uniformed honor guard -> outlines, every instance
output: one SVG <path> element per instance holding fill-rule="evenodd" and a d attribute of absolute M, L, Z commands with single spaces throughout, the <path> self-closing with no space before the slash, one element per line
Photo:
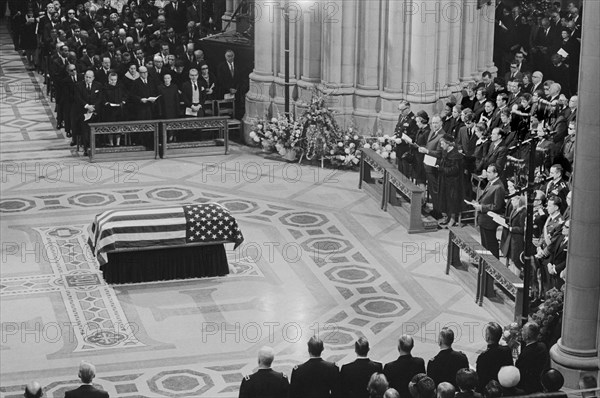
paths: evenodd
<path fill-rule="evenodd" d="M 308 341 L 309 360 L 293 369 L 291 376 L 290 391 L 290 398 L 326 398 L 338 396 L 339 382 L 339 370 L 336 364 L 322 359 L 321 354 L 324 348 L 322 340 L 314 336 Z"/>
<path fill-rule="evenodd" d="M 258 355 L 258 370 L 251 375 L 245 376 L 241 383 L 239 394 L 239 398 L 287 398 L 289 386 L 288 378 L 284 373 L 275 371 L 270 367 L 274 359 L 274 352 L 272 348 L 265 346 L 260 349 Z"/>

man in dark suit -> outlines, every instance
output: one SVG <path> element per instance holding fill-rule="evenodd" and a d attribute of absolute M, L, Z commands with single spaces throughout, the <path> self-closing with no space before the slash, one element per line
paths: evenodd
<path fill-rule="evenodd" d="M 62 105 L 64 113 L 64 126 L 67 137 L 72 137 L 73 126 L 72 109 L 75 102 L 75 88 L 78 82 L 84 80 L 83 75 L 79 75 L 75 65 L 68 65 L 67 68 L 68 76 L 61 81 L 60 88 L 62 92 L 61 96 L 63 103 Z M 76 144 L 73 140 L 71 147 Z"/>
<path fill-rule="evenodd" d="M 450 329 L 445 327 L 440 331 L 438 343 L 441 351 L 433 358 L 429 362 L 427 368 L 427 375 L 434 380 L 436 386 L 443 382 L 448 382 L 452 384 L 457 388 L 456 377 L 458 370 L 465 368 L 469 368 L 469 364 L 466 355 L 462 352 L 453 350 L 452 346 L 454 339 L 454 332 Z"/>
<path fill-rule="evenodd" d="M 542 72 L 538 71 L 534 71 L 532 75 L 532 87 L 530 93 L 532 94 L 536 92 L 537 91 L 543 91 L 543 80 L 544 76 Z"/>
<path fill-rule="evenodd" d="M 139 70 L 140 77 L 133 82 L 130 94 L 132 102 L 136 105 L 136 120 L 149 120 L 153 119 L 153 108 L 154 102 L 151 97 L 157 97 L 156 85 L 155 87 L 154 82 L 149 79 L 147 67 L 141 67 Z"/>
<path fill-rule="evenodd" d="M 284 373 L 275 371 L 270 367 L 274 359 L 274 350 L 270 347 L 263 347 L 259 350 L 258 357 L 258 370 L 251 375 L 247 376 L 242 380 L 239 392 L 239 398 L 252 398 L 287 397 L 289 388 L 289 381 Z"/>
<path fill-rule="evenodd" d="M 382 370 L 382 364 L 378 362 L 372 361 L 367 357 L 369 350 L 369 343 L 366 338 L 362 337 L 355 342 L 355 351 L 357 355 L 357 359 L 353 362 L 342 366 L 340 373 L 340 390 L 341 396 L 348 398 L 368 398 L 369 394 L 366 387 L 368 385 L 370 378 L 373 373 L 380 373 Z"/>
<path fill-rule="evenodd" d="M 218 65 L 217 70 L 217 86 L 221 90 L 220 94 L 220 98 L 224 98 L 225 94 L 235 95 L 239 88 L 239 80 L 240 72 L 238 64 L 234 62 L 235 56 L 234 52 L 231 50 L 226 50 L 225 57 L 226 61 Z"/>
<path fill-rule="evenodd" d="M 193 0 L 190 5 L 187 9 L 186 15 L 189 22 L 193 22 L 195 27 L 200 27 L 203 21 L 203 17 L 202 0 Z"/>
<path fill-rule="evenodd" d="M 548 272 L 550 286 L 555 288 L 560 289 L 564 283 L 564 274 L 561 275 L 566 268 L 567 253 L 568 247 L 570 223 L 570 220 L 566 220 L 563 225 L 562 232 L 558 238 L 551 243 L 549 250 L 550 255 L 546 265 Z"/>
<path fill-rule="evenodd" d="M 490 138 L 490 144 L 487 152 L 483 159 L 482 158 L 481 170 L 485 170 L 488 166 L 493 164 L 498 167 L 498 173 L 501 175 L 504 169 L 507 159 L 508 149 L 503 143 L 504 135 L 504 131 L 499 128 L 495 128 L 491 131 Z"/>
<path fill-rule="evenodd" d="M 506 108 L 508 103 L 508 95 L 505 93 L 499 93 L 496 98 L 496 108 L 494 112 L 490 122 L 488 131 L 491 132 L 495 128 L 501 126 L 502 122 L 500 117 L 502 109 Z"/>
<path fill-rule="evenodd" d="M 548 351 L 544 343 L 538 341 L 539 331 L 539 326 L 534 322 L 528 322 L 523 327 L 521 332 L 524 343 L 520 354 L 516 361 L 515 366 L 519 369 L 521 377 L 518 387 L 522 389 L 528 394 L 534 393 L 543 391 L 540 379 L 543 371 L 549 367 L 549 356 Z"/>
<path fill-rule="evenodd" d="M 197 113 L 198 118 L 204 116 L 203 107 L 206 97 L 205 87 L 198 83 L 199 71 L 193 68 L 189 72 L 189 81 L 184 82 L 181 87 L 182 99 L 186 108 L 186 116 L 197 116 L 189 113 Z"/>
<path fill-rule="evenodd" d="M 97 388 L 92 385 L 93 380 L 95 376 L 95 366 L 89 362 L 82 361 L 79 368 L 79 372 L 78 376 L 83 384 L 76 389 L 65 392 L 65 398 L 108 398 L 109 396 L 108 392 Z"/>
<path fill-rule="evenodd" d="M 395 129 L 395 134 L 396 138 L 402 138 L 403 134 L 405 134 L 413 140 L 415 139 L 418 128 L 415 120 L 415 116 L 410 107 L 410 103 L 403 99 L 398 106 L 400 113 Z M 407 160 L 403 159 L 403 155 L 410 150 L 410 146 L 406 141 L 402 141 L 396 145 L 396 155 L 398 170 L 407 177 L 411 177 L 410 173 L 411 167 Z"/>
<path fill-rule="evenodd" d="M 181 2 L 178 0 L 171 0 L 171 2 L 164 7 L 165 15 L 168 25 L 174 27 L 177 33 L 182 33 L 185 31 L 186 25 L 187 9 L 185 3 Z"/>
<path fill-rule="evenodd" d="M 484 88 L 486 91 L 486 96 L 488 99 L 491 98 L 494 93 L 495 89 L 494 81 L 492 75 L 489 71 L 486 71 L 482 73 L 482 80 L 479 86 Z"/>
<path fill-rule="evenodd" d="M 485 337 L 488 349 L 479 355 L 476 361 L 476 368 L 479 384 L 478 391 L 483 393 L 486 385 L 489 381 L 494 380 L 498 381 L 498 371 L 504 366 L 512 366 L 513 362 L 512 353 L 510 348 L 506 346 L 500 346 L 499 342 L 502 336 L 503 329 L 497 322 L 489 322 L 485 328 Z"/>
<path fill-rule="evenodd" d="M 506 192 L 503 184 L 499 177 L 498 166 L 494 164 L 490 164 L 487 168 L 486 175 L 488 183 L 481 195 L 478 202 L 472 205 L 479 212 L 478 219 L 478 224 L 480 228 L 481 242 L 482 246 L 488 250 L 497 258 L 499 257 L 499 246 L 496 234 L 498 224 L 486 213 L 491 212 L 498 214 L 503 214 L 503 210 L 505 203 Z"/>
<path fill-rule="evenodd" d="M 91 69 L 85 72 L 84 81 L 79 81 L 76 85 L 74 92 L 75 96 L 75 111 L 78 115 L 78 129 L 73 130 L 79 133 L 84 150 L 84 156 L 87 156 L 87 152 L 89 147 L 90 137 L 90 132 L 89 123 L 94 121 L 100 109 L 102 97 L 102 85 L 94 80 L 94 73 Z"/>
<path fill-rule="evenodd" d="M 427 140 L 425 147 L 419 147 L 418 152 L 440 159 L 442 154 L 441 139 L 445 133 L 442 127 L 442 121 L 440 115 L 434 115 L 431 119 L 431 131 Z M 438 194 L 438 169 L 434 166 L 425 165 L 425 172 L 427 180 L 427 188 L 433 203 L 433 208 L 432 215 L 436 217 L 441 216 L 439 212 L 440 204 Z"/>
<path fill-rule="evenodd" d="M 384 368 L 383 372 L 389 383 L 389 387 L 397 390 L 401 398 L 411 398 L 408 388 L 408 384 L 415 375 L 421 373 L 425 373 L 425 367 L 424 360 L 419 357 L 414 357 L 410 354 L 414 346 L 414 341 L 412 337 L 408 335 L 403 335 L 399 338 L 398 345 L 399 357 L 394 361 L 387 363 Z"/>
<path fill-rule="evenodd" d="M 102 64 L 100 69 L 96 71 L 95 72 L 95 81 L 99 83 L 104 87 L 108 84 L 108 77 L 111 72 L 112 72 L 111 65 L 111 61 L 109 57 L 103 57 L 102 60 Z"/>
<path fill-rule="evenodd" d="M 339 370 L 335 363 L 326 361 L 321 358 L 321 354 L 323 350 L 323 342 L 319 338 L 312 336 L 308 343 L 309 360 L 302 364 L 294 367 L 291 375 L 290 394 L 290 398 L 326 398 L 338 396 L 339 384 Z"/>

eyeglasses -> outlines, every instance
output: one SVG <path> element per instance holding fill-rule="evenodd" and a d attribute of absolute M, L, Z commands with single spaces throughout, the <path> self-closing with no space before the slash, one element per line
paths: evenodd
<path fill-rule="evenodd" d="M 207 70 L 210 68 L 206 67 L 202 67 L 201 70 Z"/>

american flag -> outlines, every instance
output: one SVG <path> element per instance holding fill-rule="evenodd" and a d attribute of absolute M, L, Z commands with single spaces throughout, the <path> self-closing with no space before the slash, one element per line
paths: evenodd
<path fill-rule="evenodd" d="M 89 230 L 88 244 L 101 265 L 108 263 L 107 253 L 125 249 L 136 250 L 159 246 L 182 246 L 186 244 L 206 244 L 230 242 L 235 244 L 235 249 L 242 243 L 244 239 L 235 219 L 228 210 L 216 203 L 206 203 L 189 205 L 133 210 L 110 210 L 97 215 Z"/>

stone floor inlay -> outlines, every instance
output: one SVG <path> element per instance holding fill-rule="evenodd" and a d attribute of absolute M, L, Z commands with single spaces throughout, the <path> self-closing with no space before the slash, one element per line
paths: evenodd
<path fill-rule="evenodd" d="M 0 149 L 2 173 L 0 196 L 1 231 L 0 304 L 2 339 L 0 346 L 0 396 L 21 397 L 24 385 L 35 378 L 45 387 L 45 397 L 60 397 L 80 383 L 75 377 L 80 360 L 89 360 L 97 366 L 95 384 L 109 392 L 111 397 L 237 397 L 241 378 L 256 370 L 256 353 L 262 345 L 271 345 L 276 353 L 274 368 L 290 374 L 293 367 L 307 359 L 306 342 L 315 333 L 325 340 L 324 357 L 342 364 L 354 360 L 353 343 L 359 336 L 369 338 L 372 358 L 386 363 L 396 358 L 397 337 L 406 330 L 415 335 L 416 344 L 413 354 L 429 359 L 439 350 L 431 331 L 447 324 L 479 328 L 470 340 L 465 332 L 455 345 L 469 356 L 471 365 L 484 345 L 482 329 L 487 320 L 508 321 L 502 314 L 477 306 L 472 297 L 444 273 L 447 232 L 410 235 L 357 186 L 357 172 L 326 170 L 310 166 L 270 162 L 273 174 L 259 179 L 254 170 L 266 160 L 254 149 L 232 143 L 229 155 L 90 164 L 69 146 L 63 131 L 55 129 L 54 105 L 45 94 L 41 75 L 24 70 L 23 59 L 14 51 L 5 26 L 0 24 Z M 107 209 L 216 202 L 233 212 L 246 239 L 237 249 L 226 246 L 230 272 L 229 276 L 108 286 L 87 244 L 88 228 L 95 215 Z"/>

